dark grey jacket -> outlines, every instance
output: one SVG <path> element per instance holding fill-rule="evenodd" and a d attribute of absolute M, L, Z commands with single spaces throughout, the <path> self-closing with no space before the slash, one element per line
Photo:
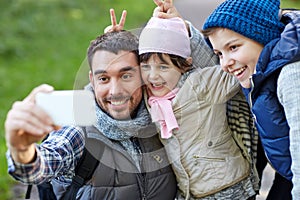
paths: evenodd
<path fill-rule="evenodd" d="M 166 155 L 165 151 L 158 138 L 155 127 L 152 123 L 149 127 L 141 131 L 140 138 L 133 138 L 132 142 L 139 146 L 142 151 L 140 169 L 136 165 L 131 156 L 122 147 L 118 142 L 110 140 L 99 132 L 95 127 L 86 127 L 86 134 L 87 137 L 86 144 L 87 149 L 96 157 L 100 158 L 100 162 L 94 173 L 92 179 L 83 187 L 79 191 L 77 195 L 77 199 L 82 199 L 86 200 L 90 199 L 129 200 L 147 199 L 152 200 L 172 200 L 176 197 L 177 188 L 176 180 Z M 55 189 L 61 192 L 65 187 L 57 182 L 52 181 Z M 103 152 L 99 152 L 99 145 L 104 145 Z"/>

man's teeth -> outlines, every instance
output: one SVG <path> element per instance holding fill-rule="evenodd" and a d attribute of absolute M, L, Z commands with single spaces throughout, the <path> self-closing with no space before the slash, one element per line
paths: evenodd
<path fill-rule="evenodd" d="M 233 74 L 237 76 L 238 75 L 243 72 L 246 68 L 247 67 L 243 67 L 233 72 Z"/>
<path fill-rule="evenodd" d="M 125 100 L 121 101 L 114 101 L 110 103 L 113 105 L 121 105 L 125 103 L 127 101 Z"/>

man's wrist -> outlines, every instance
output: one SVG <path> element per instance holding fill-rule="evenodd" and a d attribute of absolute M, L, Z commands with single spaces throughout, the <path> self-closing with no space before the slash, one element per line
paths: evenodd
<path fill-rule="evenodd" d="M 26 164 L 34 162 L 36 158 L 36 152 L 35 145 L 33 144 L 25 148 L 17 148 L 10 146 L 9 149 L 11 156 L 14 161 L 19 163 Z"/>

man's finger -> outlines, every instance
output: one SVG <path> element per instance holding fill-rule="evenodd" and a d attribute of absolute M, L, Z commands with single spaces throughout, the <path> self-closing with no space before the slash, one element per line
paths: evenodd
<path fill-rule="evenodd" d="M 24 99 L 24 102 L 35 102 L 35 97 L 37 93 L 42 92 L 50 92 L 54 90 L 55 89 L 51 86 L 47 84 L 43 84 L 33 89 L 31 93 Z"/>

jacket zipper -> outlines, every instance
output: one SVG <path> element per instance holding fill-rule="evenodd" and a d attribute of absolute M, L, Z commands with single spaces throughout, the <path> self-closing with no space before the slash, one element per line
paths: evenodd
<path fill-rule="evenodd" d="M 249 103 L 250 110 L 252 115 L 253 125 L 252 123 L 253 127 L 253 134 L 254 132 L 255 124 L 257 120 L 255 115 L 252 110 L 253 105 L 251 104 L 253 104 L 251 95 L 254 89 L 254 84 L 252 76 L 250 76 L 250 79 L 251 89 L 248 95 Z M 268 162 L 273 169 L 275 169 L 272 165 L 271 161 L 269 160 L 268 156 L 264 150 L 264 152 L 265 156 L 268 161 Z"/>
<path fill-rule="evenodd" d="M 143 172 L 144 170 L 143 163 L 144 165 L 143 156 L 141 156 L 140 165 L 140 176 L 142 179 L 142 183 L 140 184 L 142 184 L 141 188 L 142 186 L 141 193 L 142 193 L 141 196 L 141 200 L 146 200 L 147 198 L 147 177 L 145 172 Z M 144 152 L 144 147 L 140 145 L 140 140 L 135 137 L 133 137 L 132 140 L 135 144 L 135 146 L 138 142 L 139 145 L 138 145 L 141 151 Z"/>
<path fill-rule="evenodd" d="M 252 109 L 253 107 L 252 97 L 252 93 L 254 89 L 254 84 L 252 76 L 250 76 L 250 80 L 251 88 L 250 92 L 248 93 L 249 105 L 252 116 L 252 122 L 253 120 L 252 128 L 255 128 L 256 118 L 255 114 L 254 114 Z"/>

